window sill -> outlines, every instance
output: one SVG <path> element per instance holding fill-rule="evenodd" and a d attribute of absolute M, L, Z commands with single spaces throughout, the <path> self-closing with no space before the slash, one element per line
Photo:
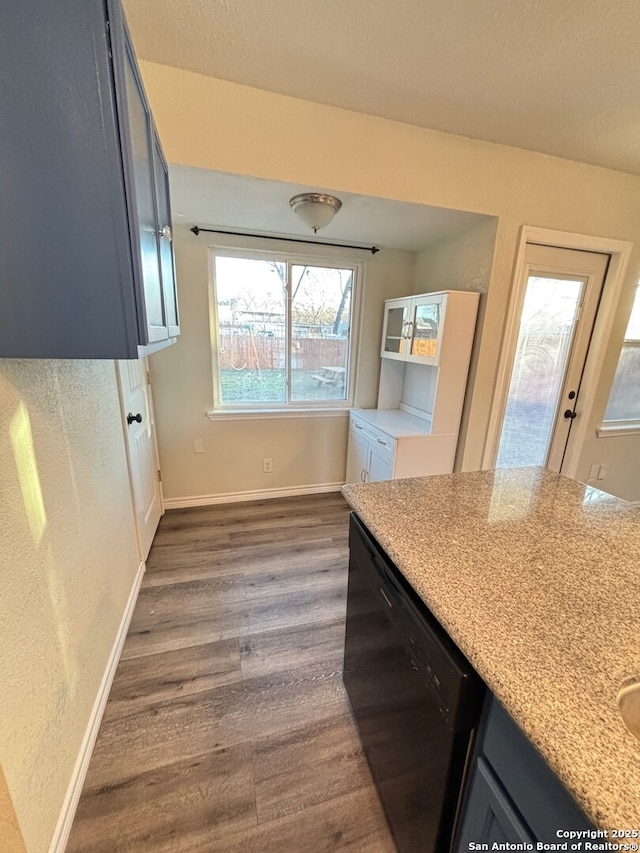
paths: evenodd
<path fill-rule="evenodd" d="M 249 420 L 307 418 L 320 418 L 345 417 L 349 415 L 350 406 L 346 405 L 342 408 L 302 408 L 280 409 L 230 409 L 207 411 L 206 416 L 213 422 L 229 420 Z"/>
<path fill-rule="evenodd" d="M 640 421 L 631 421 L 626 423 L 618 422 L 605 423 L 595 430 L 598 438 L 627 436 L 632 435 L 640 435 Z"/>

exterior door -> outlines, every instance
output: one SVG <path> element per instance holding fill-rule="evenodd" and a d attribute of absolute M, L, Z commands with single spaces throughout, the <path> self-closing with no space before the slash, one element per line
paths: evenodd
<path fill-rule="evenodd" d="M 147 379 L 147 359 L 117 361 L 122 414 L 126 438 L 130 482 L 134 506 L 141 559 L 145 560 L 149 552 L 163 509 L 157 454 L 155 427 L 150 389 Z"/>
<path fill-rule="evenodd" d="M 516 340 L 511 341 L 511 373 L 495 467 L 511 467 L 523 465 L 541 465 L 555 471 L 561 471 L 574 420 L 580 417 L 580 385 L 609 260 L 609 255 L 527 244 L 523 280 L 518 282 L 519 302 L 519 325 Z"/>

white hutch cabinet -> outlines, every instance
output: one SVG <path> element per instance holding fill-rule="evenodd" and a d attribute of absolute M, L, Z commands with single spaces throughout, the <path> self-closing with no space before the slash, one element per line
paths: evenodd
<path fill-rule="evenodd" d="M 445 291 L 390 300 L 385 303 L 382 343 L 378 409 L 351 409 L 346 482 L 372 481 L 452 472 L 473 341 L 479 297 L 478 293 L 462 291 Z"/>

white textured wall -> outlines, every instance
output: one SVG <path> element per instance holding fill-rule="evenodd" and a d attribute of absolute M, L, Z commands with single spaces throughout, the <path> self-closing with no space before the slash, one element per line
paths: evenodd
<path fill-rule="evenodd" d="M 477 465 L 465 468 L 462 461 L 467 443 L 472 393 L 476 378 L 482 342 L 488 293 L 495 247 L 497 220 L 493 218 L 482 222 L 462 233 L 432 246 L 417 254 L 415 293 L 431 292 L 448 289 L 473 291 L 481 294 L 479 303 L 475 337 L 471 357 L 467 390 L 459 434 L 459 439 L 454 470 L 475 470 Z M 475 440 L 482 441 L 484 436 L 475 436 Z"/>
<path fill-rule="evenodd" d="M 213 402 L 208 290 L 210 255 L 206 233 L 196 238 L 185 226 L 176 228 L 175 242 L 182 334 L 177 344 L 152 356 L 150 360 L 164 494 L 166 500 L 343 482 L 345 473 L 348 420 L 346 413 L 330 418 L 294 418 L 220 421 L 213 423 L 205 416 Z M 364 264 L 364 279 L 361 283 L 362 309 L 356 395 L 356 405 L 370 407 L 376 406 L 379 372 L 379 352 L 384 298 L 411 293 L 413 287 L 415 255 L 407 252 L 383 251 L 374 256 L 319 247 L 313 255 L 329 258 L 348 258 Z M 282 245 L 275 242 L 252 240 L 243 244 L 252 249 L 271 249 L 282 252 Z M 273 474 L 263 474 L 261 460 L 266 457 L 273 458 Z M 203 455 L 193 453 L 193 438 L 203 438 L 205 451 Z M 228 238 L 227 245 L 241 245 L 240 240 Z"/>
<path fill-rule="evenodd" d="M 0 713 L 0 777 L 5 776 L 0 808 L 15 815 L 0 815 L 0 827 L 17 823 L 29 853 L 47 850 L 139 562 L 132 512 L 113 362 L 4 360 L 0 362 L 0 570 L 3 588 L 0 597 L 0 682 L 3 686 Z"/>
<path fill-rule="evenodd" d="M 466 469 L 480 468 L 482 459 L 510 291 L 519 229 L 522 224 L 636 242 L 625 282 L 628 298 L 640 277 L 640 177 L 500 145 L 473 140 L 258 90 L 144 61 L 141 68 L 168 159 L 172 163 L 317 187 L 489 214 L 498 217 L 496 245 L 487 300 L 483 333 L 469 408 L 467 438 L 461 465 Z M 611 379 L 622 338 L 614 333 L 603 362 L 603 383 Z M 616 329 L 624 328 L 624 294 Z"/>

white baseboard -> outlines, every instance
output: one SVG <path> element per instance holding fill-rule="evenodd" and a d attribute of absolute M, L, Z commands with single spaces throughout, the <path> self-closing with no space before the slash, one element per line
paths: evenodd
<path fill-rule="evenodd" d="M 64 853 L 90 761 L 104 711 L 120 657 L 138 595 L 145 569 L 145 563 L 141 561 L 136 575 L 94 704 L 80 748 L 49 849 L 49 853 Z"/>
<path fill-rule="evenodd" d="M 196 496 L 164 499 L 164 509 L 181 508 L 260 500 L 339 491 L 345 483 L 342 482 L 329 483 L 285 488 L 277 488 Z"/>

